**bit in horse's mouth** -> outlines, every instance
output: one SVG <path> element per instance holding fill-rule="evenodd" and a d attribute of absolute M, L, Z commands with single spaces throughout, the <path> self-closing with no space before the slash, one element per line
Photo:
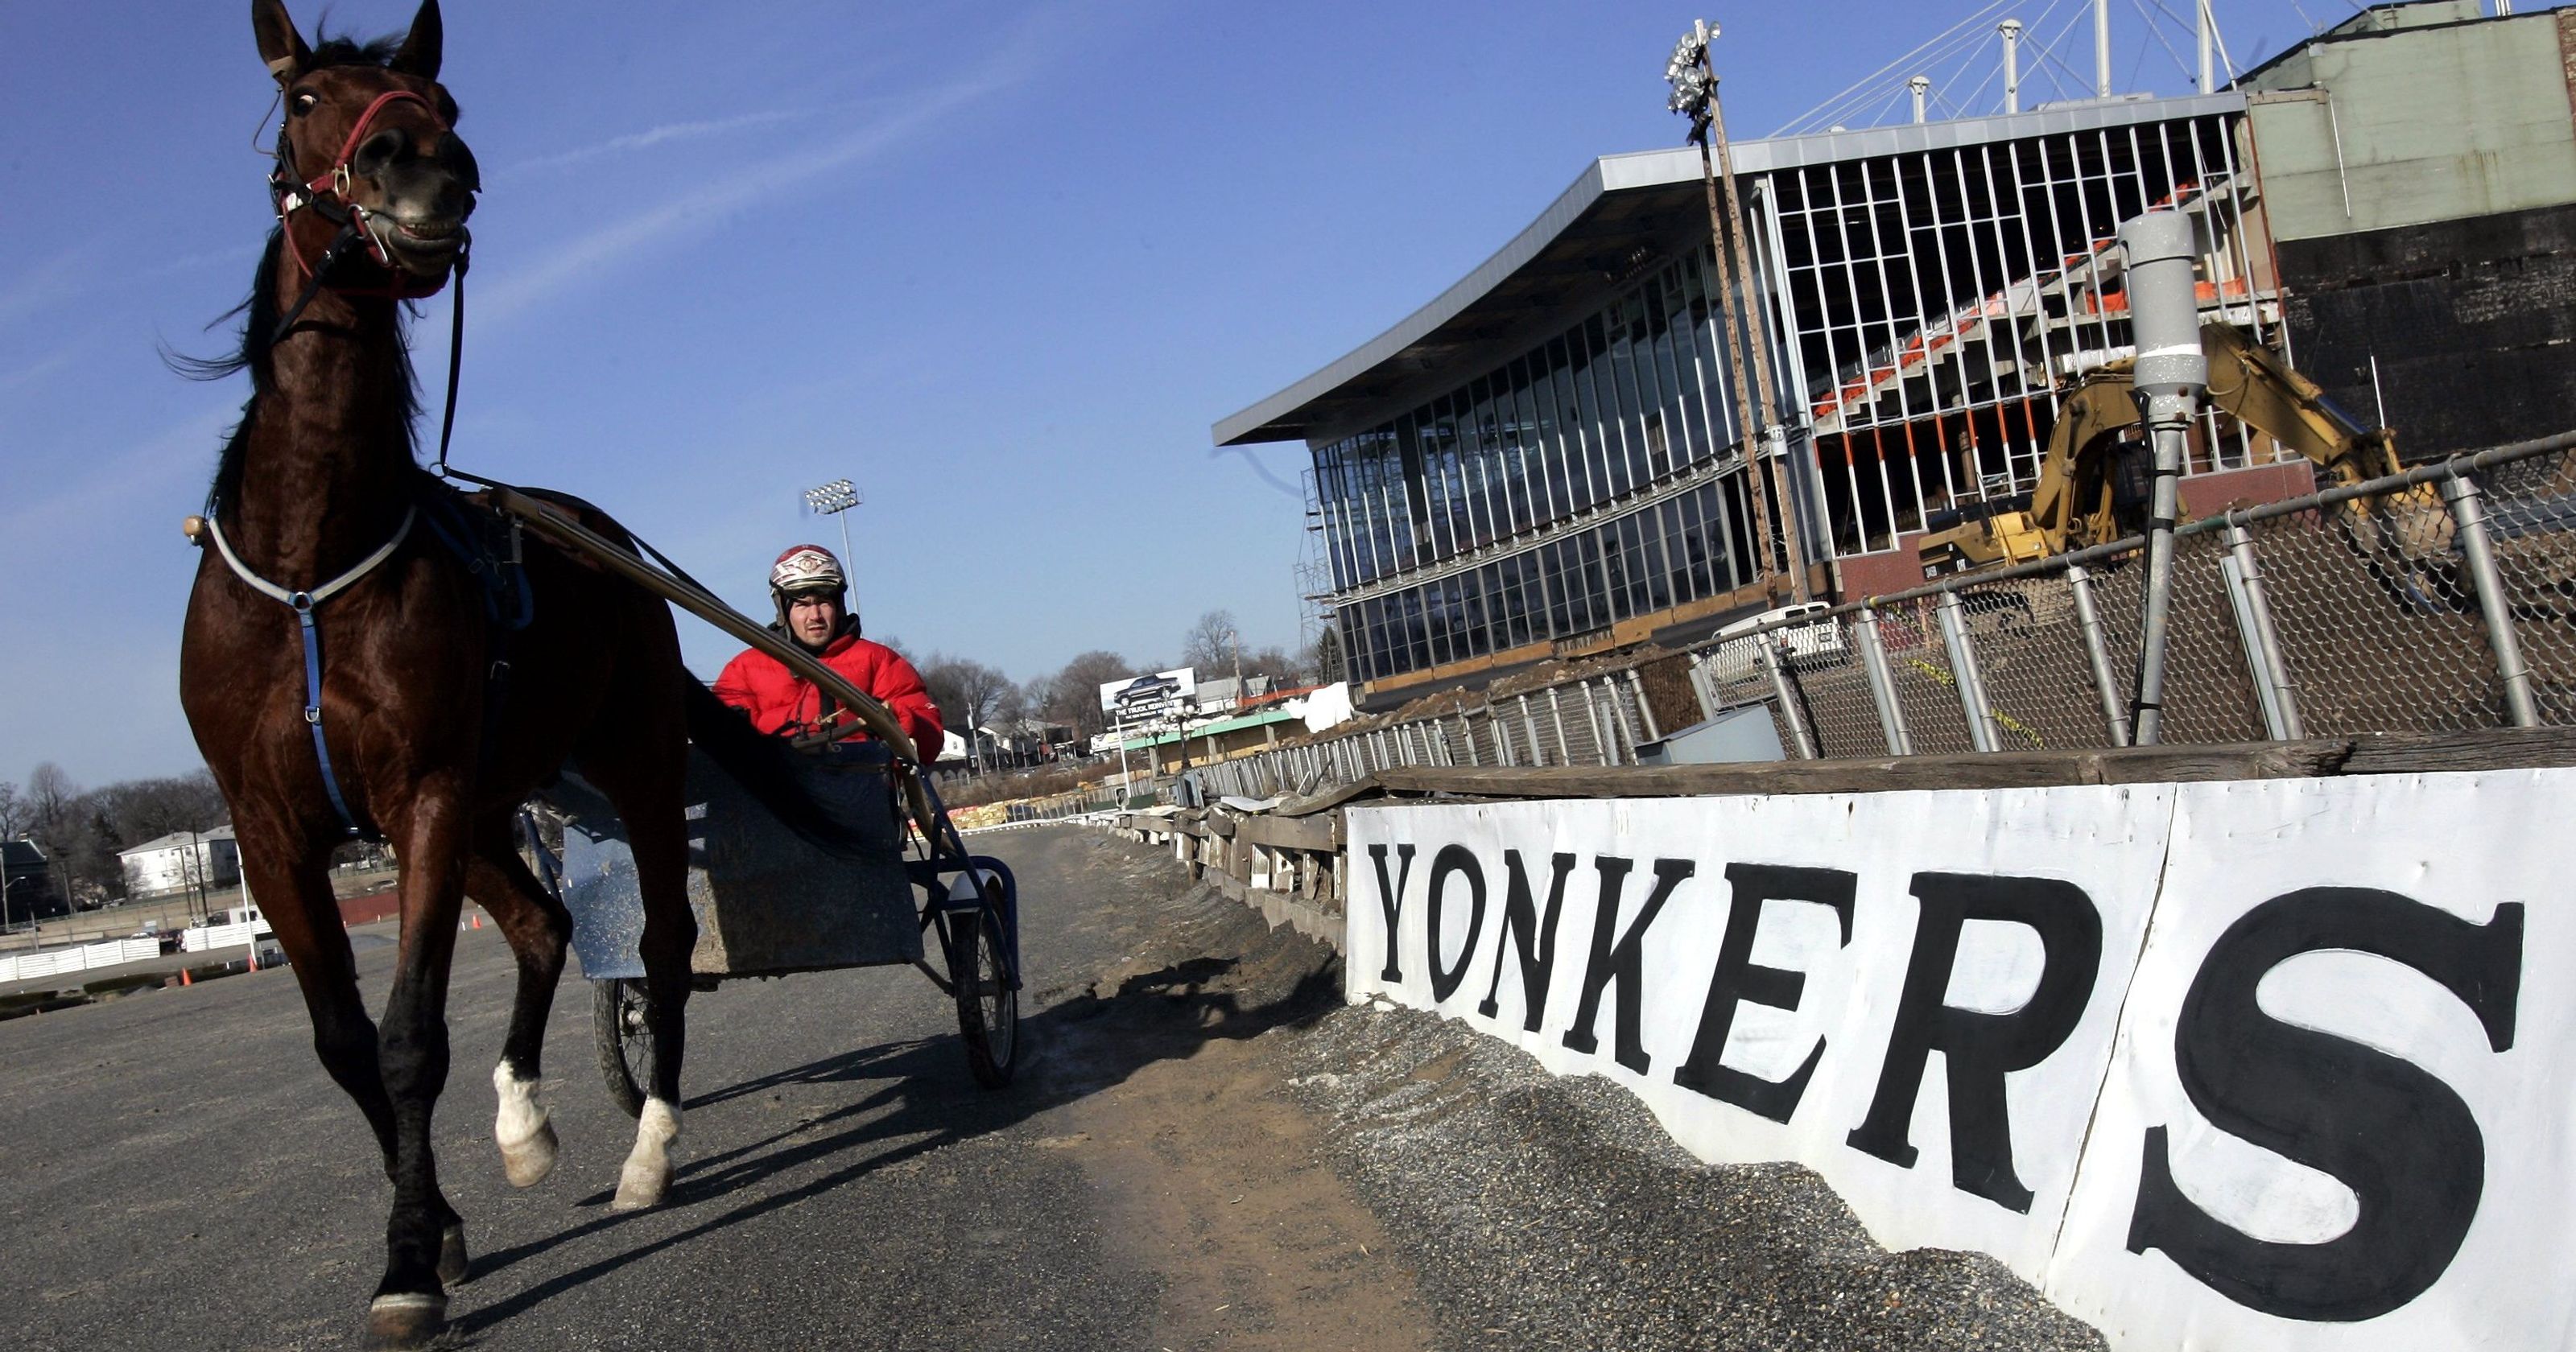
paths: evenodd
<path fill-rule="evenodd" d="M 414 239 L 441 244 L 454 238 L 460 227 L 460 222 L 454 219 L 434 218 L 415 222 L 395 220 L 394 224 L 400 232 Z"/>

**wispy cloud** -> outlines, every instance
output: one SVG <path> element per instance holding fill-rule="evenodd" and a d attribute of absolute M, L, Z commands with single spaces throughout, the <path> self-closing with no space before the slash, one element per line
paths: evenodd
<path fill-rule="evenodd" d="M 689 140 L 754 127 L 806 119 L 816 115 L 816 109 L 783 109 L 750 113 L 728 118 L 668 123 L 640 132 L 619 136 L 590 145 L 519 162 L 506 168 L 505 175 L 517 176 L 541 170 L 550 170 L 611 155 L 646 149 L 669 142 Z"/>
<path fill-rule="evenodd" d="M 481 317 L 503 319 L 583 276 L 610 269 L 630 257 L 741 210 L 759 200 L 893 150 L 923 133 L 954 111 L 1019 84 L 1037 73 L 1042 45 L 1032 24 L 1007 46 L 970 75 L 916 94 L 897 111 L 868 119 L 830 139 L 749 165 L 586 235 L 502 277 L 476 300 Z"/>

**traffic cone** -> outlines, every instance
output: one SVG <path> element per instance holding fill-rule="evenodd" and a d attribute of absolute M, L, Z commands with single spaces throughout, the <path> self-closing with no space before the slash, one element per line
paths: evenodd
<path fill-rule="evenodd" d="M 472 916 L 472 929 L 479 930 L 483 928 L 482 915 L 478 912 Z"/>
<path fill-rule="evenodd" d="M 181 985 L 184 987 L 192 985 L 192 978 L 188 969 L 183 967 L 180 973 L 181 979 Z"/>

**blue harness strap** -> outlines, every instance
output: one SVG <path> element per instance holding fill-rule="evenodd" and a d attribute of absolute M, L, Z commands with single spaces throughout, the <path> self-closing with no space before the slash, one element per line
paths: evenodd
<path fill-rule="evenodd" d="M 307 697 L 302 713 L 310 729 L 322 781 L 330 802 L 349 836 L 356 838 L 365 835 L 346 803 L 333 768 L 322 719 L 322 661 L 321 644 L 314 616 L 315 601 L 311 594 L 299 591 L 290 594 L 288 602 L 296 612 L 299 621 L 305 672 Z"/>
<path fill-rule="evenodd" d="M 322 717 L 322 652 L 314 614 L 317 607 L 389 559 L 409 534 L 419 512 L 408 508 L 400 525 L 381 546 L 346 572 L 309 590 L 291 591 L 257 575 L 237 556 L 221 528 L 218 512 L 209 511 L 206 528 L 223 561 L 240 580 L 257 592 L 289 606 L 297 614 L 306 678 L 306 698 L 301 713 L 310 728 L 321 776 L 328 798 L 349 836 L 360 839 L 368 834 L 348 807 L 331 762 Z"/>

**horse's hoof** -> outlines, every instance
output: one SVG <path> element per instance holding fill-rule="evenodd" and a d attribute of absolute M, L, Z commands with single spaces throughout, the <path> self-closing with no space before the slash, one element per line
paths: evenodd
<path fill-rule="evenodd" d="M 549 1176 L 557 1163 L 559 1148 L 558 1140 L 550 1121 L 541 1120 L 531 1134 L 516 1142 L 502 1141 L 501 1151 L 508 1181 L 515 1187 L 523 1189 L 535 1186 Z"/>
<path fill-rule="evenodd" d="M 437 1274 L 444 1285 L 451 1287 L 463 1284 L 470 1278 L 470 1258 L 463 1227 L 461 1221 L 449 1224 L 443 1231 L 437 1270 Z"/>
<path fill-rule="evenodd" d="M 371 1304 L 364 1346 L 374 1352 L 407 1352 L 425 1347 L 444 1331 L 446 1299 L 443 1295 L 416 1293 L 393 1293 L 375 1297 Z"/>
<path fill-rule="evenodd" d="M 655 1207 L 663 1201 L 673 1172 L 667 1161 L 645 1163 L 630 1159 L 622 1168 L 619 1185 L 611 1204 L 615 1211 L 635 1211 Z"/>
<path fill-rule="evenodd" d="M 677 1110 L 659 1098 L 648 1098 L 639 1117 L 637 1142 L 622 1167 L 619 1186 L 611 1205 L 614 1210 L 631 1211 L 654 1207 L 663 1201 L 673 1174 L 670 1148 L 680 1132 Z"/>
<path fill-rule="evenodd" d="M 498 1102 L 494 1132 L 504 1163 L 506 1176 L 515 1187 L 528 1188 L 542 1181 L 554 1168 L 558 1154 L 558 1140 L 538 1096 L 540 1083 L 536 1078 L 518 1079 L 507 1060 L 495 1066 L 493 1078 Z"/>

